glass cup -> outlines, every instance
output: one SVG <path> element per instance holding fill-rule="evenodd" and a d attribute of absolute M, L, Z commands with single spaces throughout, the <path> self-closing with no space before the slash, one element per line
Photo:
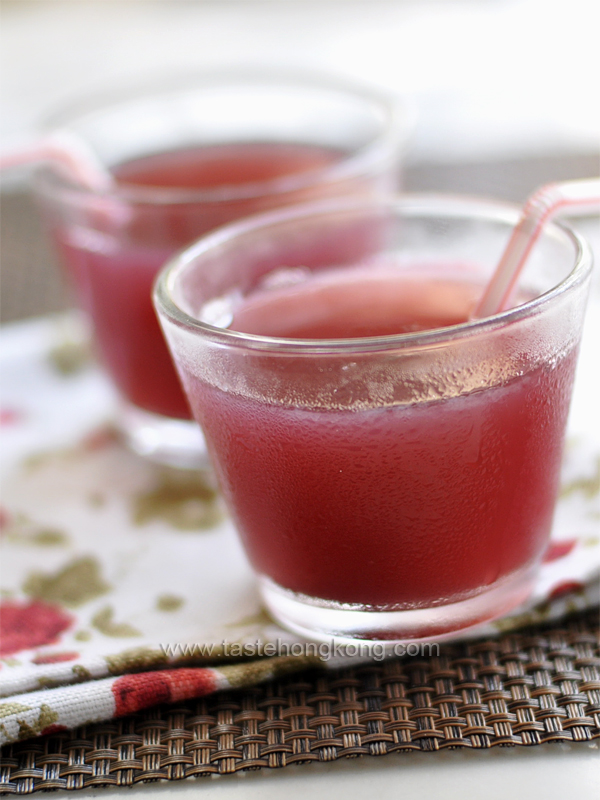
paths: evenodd
<path fill-rule="evenodd" d="M 50 131 L 80 142 L 117 180 L 108 191 L 93 191 L 73 183 L 59 168 L 46 168 L 37 175 L 36 188 L 53 242 L 74 283 L 81 306 L 91 319 L 98 353 L 122 400 L 118 423 L 129 445 L 140 454 L 180 467 L 203 466 L 205 451 L 202 436 L 191 416 L 152 308 L 151 287 L 158 270 L 175 251 L 221 224 L 258 212 L 307 200 L 340 195 L 377 196 L 397 188 L 400 151 L 407 128 L 405 115 L 386 97 L 319 77 L 268 75 L 250 72 L 226 73 L 113 97 L 104 103 L 77 108 L 51 121 Z"/>
<path fill-rule="evenodd" d="M 155 287 L 155 305 L 194 414 L 203 428 L 223 494 L 257 576 L 264 602 L 274 619 L 294 632 L 317 639 L 390 641 L 439 637 L 503 614 L 527 598 L 549 537 L 558 483 L 563 439 L 591 269 L 590 249 L 575 233 L 558 226 L 547 226 L 520 281 L 517 306 L 487 319 L 467 321 L 518 217 L 518 210 L 506 205 L 456 198 L 410 197 L 378 203 L 329 202 L 264 214 L 223 227 L 171 260 Z"/>

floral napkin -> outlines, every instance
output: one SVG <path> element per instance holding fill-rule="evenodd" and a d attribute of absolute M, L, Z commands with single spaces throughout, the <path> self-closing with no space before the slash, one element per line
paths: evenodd
<path fill-rule="evenodd" d="M 66 316 L 7 326 L 2 333 L 3 396 L 1 409 L 3 502 L 0 519 L 2 538 L 2 585 L 0 657 L 0 743 L 8 742 L 134 712 L 154 704 L 201 696 L 224 688 L 246 686 L 308 665 L 337 666 L 365 655 L 329 647 L 311 649 L 273 623 L 262 611 L 250 569 L 209 474 L 188 472 L 152 466 L 123 449 L 111 426 L 116 400 L 103 375 L 88 357 L 74 317 Z M 593 341 L 597 334 L 598 313 L 590 315 L 589 346 L 582 358 L 564 463 L 563 484 L 552 541 L 532 600 L 507 617 L 470 631 L 469 636 L 485 636 L 554 617 L 597 603 L 600 556 L 599 536 L 600 436 L 596 426 L 597 370 L 593 366 Z"/>

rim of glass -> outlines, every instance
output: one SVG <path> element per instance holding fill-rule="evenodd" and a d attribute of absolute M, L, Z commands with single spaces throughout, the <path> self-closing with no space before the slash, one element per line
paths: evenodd
<path fill-rule="evenodd" d="M 107 190 L 97 191 L 73 183 L 60 173 L 46 166 L 38 171 L 38 178 L 44 188 L 65 193 L 73 197 L 108 195 L 128 202 L 159 205 L 198 202 L 232 202 L 256 197 L 289 193 L 315 184 L 315 175 L 319 176 L 318 183 L 327 184 L 351 177 L 361 177 L 372 165 L 389 160 L 401 150 L 414 125 L 415 110 L 406 98 L 400 98 L 360 83 L 354 83 L 334 75 L 321 74 L 313 71 L 278 70 L 276 74 L 263 68 L 222 69 L 215 72 L 164 78 L 133 85 L 91 98 L 84 98 L 46 117 L 39 126 L 45 134 L 69 129 L 72 124 L 90 114 L 108 110 L 142 98 L 224 87 L 264 86 L 313 89 L 319 92 L 336 92 L 358 100 L 382 112 L 382 129 L 369 142 L 325 167 L 262 181 L 256 181 L 243 184 L 227 184 L 209 189 L 197 189 L 139 186 L 128 184 L 117 185 Z"/>
<path fill-rule="evenodd" d="M 221 227 L 203 237 L 171 258 L 158 275 L 154 287 L 154 303 L 159 312 L 179 327 L 190 329 L 217 343 L 254 350 L 312 354 L 340 354 L 348 351 L 363 352 L 432 346 L 502 328 L 538 313 L 555 298 L 584 281 L 591 271 L 592 264 L 591 251 L 585 239 L 571 229 L 556 223 L 547 224 L 544 231 L 570 240 L 574 247 L 574 265 L 568 275 L 552 288 L 523 304 L 491 316 L 440 329 L 382 336 L 347 339 L 296 339 L 249 334 L 218 327 L 202 322 L 181 309 L 173 299 L 173 292 L 178 279 L 191 263 L 212 249 L 250 232 L 268 229 L 273 224 L 305 219 L 321 214 L 386 208 L 408 216 L 433 218 L 442 215 L 465 219 L 472 218 L 515 226 L 521 208 L 512 204 L 466 196 L 433 194 L 406 194 L 377 201 L 336 200 L 320 201 L 254 215 Z"/>

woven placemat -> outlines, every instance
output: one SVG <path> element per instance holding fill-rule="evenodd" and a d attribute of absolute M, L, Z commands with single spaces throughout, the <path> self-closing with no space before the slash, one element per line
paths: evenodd
<path fill-rule="evenodd" d="M 352 669 L 309 671 L 243 691 L 220 693 L 208 698 L 172 706 L 164 706 L 107 723 L 90 725 L 5 747 L 0 762 L 0 794 L 25 794 L 45 789 L 79 789 L 94 786 L 126 786 L 146 781 L 179 779 L 367 755 L 380 755 L 413 750 L 434 751 L 446 748 L 490 748 L 495 746 L 536 745 L 551 742 L 587 742 L 600 737 L 600 674 L 598 609 L 573 616 L 552 626 L 532 628 L 494 639 L 439 647 L 439 655 L 386 661 Z"/>

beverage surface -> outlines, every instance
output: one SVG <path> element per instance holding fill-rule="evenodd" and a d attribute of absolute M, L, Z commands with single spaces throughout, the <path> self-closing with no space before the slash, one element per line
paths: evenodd
<path fill-rule="evenodd" d="M 276 286 L 254 290 L 233 310 L 232 319 L 228 327 L 236 331 L 273 337 L 308 339 L 340 339 L 395 335 L 442 328 L 466 322 L 482 291 L 481 282 L 465 280 L 463 273 L 469 271 L 462 265 L 446 265 L 442 267 L 424 264 L 414 265 L 405 272 L 382 266 L 357 267 L 328 270 L 312 275 L 297 269 L 289 271 L 288 285 L 280 285 L 286 281 L 285 270 L 279 271 Z"/>
<path fill-rule="evenodd" d="M 204 429 L 223 491 L 255 569 L 281 586 L 311 597 L 383 608 L 414 608 L 462 600 L 535 563 L 542 555 L 550 529 L 558 482 L 563 435 L 574 372 L 574 350 L 553 362 L 513 371 L 513 376 L 446 399 L 359 409 L 298 407 L 238 391 L 225 391 L 190 373 L 184 376 L 193 410 Z M 443 278 L 393 280 L 385 270 L 371 281 L 359 269 L 334 289 L 333 274 L 283 287 L 263 288 L 246 298 L 234 312 L 230 327 L 268 335 L 289 337 L 377 335 L 424 329 L 464 321 L 482 288 L 460 272 Z M 262 356 L 267 381 L 275 372 L 299 383 L 315 378 L 295 357 L 276 364 Z M 387 364 L 399 383 L 405 379 L 404 367 Z M 500 359 L 504 340 L 494 340 Z"/>
<path fill-rule="evenodd" d="M 204 189 L 241 185 L 271 180 L 327 167 L 339 159 L 340 153 L 328 148 L 277 142 L 248 142 L 189 148 L 147 156 L 118 165 L 112 171 L 119 183 L 150 187 Z"/>
<path fill-rule="evenodd" d="M 157 321 L 151 298 L 155 275 L 174 252 L 215 227 L 273 205 L 276 199 L 250 196 L 234 202 L 199 202 L 175 204 L 141 204 L 132 207 L 132 218 L 126 229 L 113 232 L 77 224 L 54 230 L 57 247 L 72 276 L 82 306 L 92 318 L 99 355 L 120 392 L 128 401 L 145 410 L 168 417 L 189 418 L 189 409 Z M 114 170 L 118 181 L 148 186 L 206 188 L 266 180 L 320 168 L 339 159 L 339 152 L 313 146 L 270 143 L 250 143 L 197 148 L 155 155 L 120 165 Z M 297 195 L 292 192 L 286 196 L 286 202 L 293 202 Z"/>

